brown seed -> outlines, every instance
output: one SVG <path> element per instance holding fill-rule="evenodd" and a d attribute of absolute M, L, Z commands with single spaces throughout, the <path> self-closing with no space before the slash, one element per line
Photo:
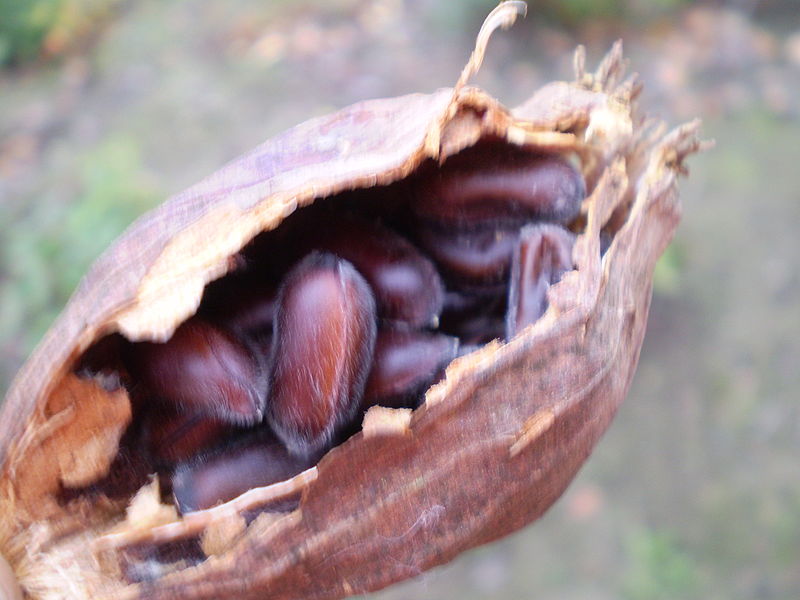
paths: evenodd
<path fill-rule="evenodd" d="M 362 405 L 365 409 L 375 404 L 394 408 L 413 407 L 418 395 L 440 378 L 444 369 L 457 355 L 459 343 L 457 338 L 440 334 L 398 330 L 383 330 L 378 333 L 375 349 L 374 360 L 366 385 Z"/>
<path fill-rule="evenodd" d="M 350 262 L 372 287 L 380 318 L 392 321 L 404 322 L 418 328 L 434 324 L 441 310 L 443 287 L 439 274 L 432 262 L 404 237 L 374 218 L 331 209 L 323 203 L 295 212 L 275 230 L 258 237 L 246 251 L 252 264 L 258 264 L 261 277 L 280 278 L 292 266 L 313 251 L 330 252 Z"/>
<path fill-rule="evenodd" d="M 374 294 L 379 318 L 403 322 L 415 327 L 435 326 L 442 308 L 444 289 L 440 276 L 432 262 L 402 236 L 377 222 L 353 215 L 332 215 L 325 223 L 324 229 L 315 229 L 311 237 L 307 238 L 308 250 L 315 249 L 332 253 L 350 262 L 370 285 Z"/>
<path fill-rule="evenodd" d="M 311 458 L 299 458 L 290 454 L 282 444 L 273 438 L 266 439 L 262 436 L 222 450 L 214 455 L 201 457 L 193 461 L 185 463 L 177 467 L 172 478 L 172 487 L 176 503 L 181 513 L 185 513 L 209 508 L 217 504 L 231 500 L 252 488 L 269 485 L 289 478 L 312 466 L 315 461 Z"/>
<path fill-rule="evenodd" d="M 279 294 L 273 350 L 272 391 L 268 412 L 269 421 L 278 436 L 295 455 L 306 455 L 327 447 L 336 432 L 352 418 L 359 405 L 372 357 L 376 332 L 376 310 L 372 292 L 364 279 L 350 263 L 330 254 L 315 252 L 299 263 L 288 275 Z"/>
<path fill-rule="evenodd" d="M 518 236 L 517 227 L 487 226 L 465 229 L 445 229 L 426 223 L 420 223 L 416 229 L 417 239 L 420 245 L 438 264 L 446 278 L 456 283 L 478 286 L 493 285 L 507 281 L 512 256 Z"/>
<path fill-rule="evenodd" d="M 130 358 L 131 368 L 145 388 L 150 397 L 163 400 L 165 405 L 183 413 L 208 415 L 229 423 L 244 425 L 254 424 L 262 420 L 266 395 L 267 381 L 258 364 L 243 345 L 231 335 L 202 319 L 195 317 L 181 325 L 166 343 L 141 343 L 133 345 Z"/>
<path fill-rule="evenodd" d="M 558 281 L 565 272 L 573 269 L 571 254 L 576 235 L 558 226 L 545 224 L 538 224 L 525 227 L 521 230 L 519 244 L 513 258 L 506 325 L 506 338 L 510 339 L 525 327 L 533 323 L 543 315 L 547 308 L 547 289 Z"/>
<path fill-rule="evenodd" d="M 150 412 L 145 419 L 143 439 L 154 464 L 160 467 L 170 467 L 177 463 L 188 459 L 216 445 L 236 431 L 230 424 L 199 414 L 184 414 L 166 410 Z"/>
<path fill-rule="evenodd" d="M 581 203 L 585 195 L 585 185 L 581 174 L 565 159 L 556 155 L 533 154 L 510 148 L 479 146 L 460 153 L 447 160 L 439 170 L 433 170 L 418 181 L 412 208 L 417 217 L 453 226 L 472 226 L 489 221 L 497 223 L 518 224 L 533 219 L 568 223 L 579 213 Z"/>

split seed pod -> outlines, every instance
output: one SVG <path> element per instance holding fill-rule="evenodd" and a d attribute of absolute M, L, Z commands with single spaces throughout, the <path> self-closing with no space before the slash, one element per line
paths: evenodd
<path fill-rule="evenodd" d="M 645 331 L 654 264 L 672 237 L 680 216 L 675 182 L 686 156 L 700 149 L 695 122 L 666 134 L 648 127 L 635 108 L 639 85 L 623 77 L 621 46 L 615 46 L 594 74 L 585 71 L 582 49 L 576 55 L 576 82 L 548 84 L 517 109 L 508 110 L 486 92 L 466 84 L 479 65 L 491 31 L 512 22 L 522 3 L 508 1 L 491 13 L 479 35 L 477 49 L 455 87 L 434 93 L 365 102 L 307 122 L 267 142 L 139 220 L 93 266 L 61 316 L 13 382 L 0 418 L 0 550 L 30 598 L 216 598 L 327 599 L 375 590 L 452 559 L 462 551 L 499 538 L 535 520 L 559 497 L 605 430 L 629 388 Z M 154 483 L 122 501 L 89 494 L 64 497 L 63 489 L 81 489 L 106 476 L 135 409 L 127 385 L 116 388 L 74 373 L 82 353 L 113 332 L 130 341 L 164 341 L 199 309 L 204 286 L 226 274 L 235 255 L 255 237 L 322 198 L 333 207 L 353 189 L 380 203 L 385 186 L 404 186 L 421 170 L 483 143 L 512 145 L 536 153 L 557 153 L 580 167 L 588 195 L 570 228 L 578 235 L 571 255 L 575 267 L 549 288 L 546 314 L 505 343 L 492 342 L 454 360 L 415 411 L 372 407 L 366 414 L 362 431 L 326 453 L 317 465 L 288 480 L 250 491 L 224 505 L 180 517 L 172 506 L 162 504 Z M 258 507 L 299 495 L 299 507 L 291 512 L 258 514 Z M 601 232 L 613 241 L 601 257 Z"/>

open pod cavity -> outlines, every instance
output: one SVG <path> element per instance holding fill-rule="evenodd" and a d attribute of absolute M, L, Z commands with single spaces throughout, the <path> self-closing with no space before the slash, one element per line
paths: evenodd
<path fill-rule="evenodd" d="M 478 66 L 490 31 L 513 20 L 520 3 L 503 3 L 487 20 L 474 55 L 457 86 L 430 94 L 363 102 L 298 126 L 270 140 L 140 219 L 96 262 L 58 320 L 13 382 L 0 419 L 0 553 L 9 561 L 23 590 L 30 598 L 275 598 L 337 598 L 380 588 L 450 560 L 464 550 L 497 539 L 535 520 L 560 496 L 603 433 L 629 389 L 645 330 L 654 264 L 672 237 L 680 215 L 675 183 L 685 157 L 701 148 L 695 122 L 666 133 L 636 112 L 637 82 L 623 77 L 621 47 L 616 44 L 594 73 L 585 72 L 583 50 L 576 51 L 575 82 L 549 84 L 513 111 L 466 81 Z M 549 290 L 547 313 L 512 339 L 490 342 L 454 360 L 415 410 L 372 408 L 365 416 L 363 430 L 326 453 L 316 465 L 289 480 L 246 493 L 226 504 L 180 517 L 172 506 L 163 503 L 153 482 L 120 499 L 94 494 L 64 495 L 64 489 L 82 489 L 108 476 L 135 411 L 128 390 L 99 373 L 89 378 L 76 372 L 85 353 L 106 338 L 129 342 L 165 340 L 199 309 L 205 288 L 235 269 L 239 251 L 274 231 L 289 217 L 321 203 L 377 208 L 417 174 L 485 143 L 563 155 L 580 168 L 588 194 L 570 228 L 578 234 L 572 253 L 574 268 Z M 289 512 L 259 512 L 267 503 L 297 497 L 300 505 Z"/>

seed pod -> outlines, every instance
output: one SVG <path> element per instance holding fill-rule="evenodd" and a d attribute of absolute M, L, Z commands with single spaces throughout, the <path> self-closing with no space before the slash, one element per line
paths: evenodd
<path fill-rule="evenodd" d="M 324 448 L 331 440 L 338 429 L 349 422 L 359 405 L 373 352 L 376 332 L 376 315 L 375 302 L 369 287 L 362 276 L 346 261 L 326 253 L 312 253 L 289 273 L 280 291 L 274 329 L 273 360 L 268 418 L 272 428 L 293 454 L 304 456 Z"/>
<path fill-rule="evenodd" d="M 514 254 L 506 323 L 506 338 L 510 339 L 527 326 L 533 323 L 543 315 L 547 307 L 547 292 L 550 286 L 558 282 L 564 273 L 574 268 L 571 255 L 575 237 L 572 233 L 558 226 L 539 224 L 524 227 L 521 231 L 518 246 Z"/>
<path fill-rule="evenodd" d="M 312 466 L 315 458 L 299 458 L 289 453 L 283 445 L 275 439 L 261 437 L 223 449 L 210 456 L 204 456 L 177 467 L 172 478 L 173 494 L 181 513 L 185 513 L 205 509 L 230 500 L 253 488 L 264 486 L 287 479 Z M 296 501 L 288 506 L 280 506 L 282 510 L 290 510 L 296 505 Z"/>
<path fill-rule="evenodd" d="M 267 382 L 257 362 L 235 338 L 202 319 L 196 318 L 181 325 L 166 343 L 139 343 L 131 348 L 129 361 L 133 375 L 142 383 L 150 397 L 162 400 L 175 410 L 189 414 L 204 414 L 233 424 L 246 425 L 260 422 L 263 416 Z"/>
<path fill-rule="evenodd" d="M 492 144 L 466 150 L 449 159 L 440 169 L 420 178 L 415 187 L 415 198 L 411 208 L 419 218 L 454 227 L 475 226 L 485 222 L 517 224 L 533 219 L 567 223 L 579 213 L 581 203 L 585 196 L 585 184 L 579 171 L 560 155 L 528 153 L 509 146 Z"/>
<path fill-rule="evenodd" d="M 401 408 L 413 406 L 420 393 L 441 377 L 445 366 L 455 358 L 458 352 L 459 342 L 457 338 L 439 334 L 389 329 L 380 331 L 377 336 L 373 364 L 366 384 L 362 405 L 365 409 L 373 405 L 397 408 Z"/>
<path fill-rule="evenodd" d="M 10 562 L 26 594 L 33 598 L 211 599 L 232 597 L 330 600 L 376 590 L 449 561 L 463 551 L 505 536 L 540 517 L 567 487 L 613 418 L 628 390 L 644 336 L 654 264 L 675 231 L 680 212 L 675 185 L 686 156 L 701 148 L 696 122 L 662 136 L 642 129 L 636 85 L 625 79 L 621 48 L 616 46 L 594 74 L 586 71 L 583 53 L 576 55 L 576 82 L 549 84 L 513 111 L 468 81 L 477 69 L 492 28 L 507 24 L 520 2 L 502 2 L 488 19 L 474 55 L 455 87 L 431 94 L 365 102 L 308 122 L 270 140 L 137 221 L 94 265 L 62 314 L 12 383 L 0 416 L 0 553 Z M 133 546 L 157 549 L 206 534 L 255 507 L 247 500 L 174 520 L 174 507 L 152 506 L 153 514 L 125 514 L 125 503 L 87 494 L 63 500 L 63 481 L 100 480 L 109 473 L 131 414 L 128 388 L 113 391 L 74 373 L 82 354 L 102 338 L 117 331 L 130 343 L 166 339 L 197 310 L 205 284 L 224 276 L 234 257 L 255 237 L 277 232 L 289 212 L 301 213 L 316 203 L 351 209 L 352 190 L 358 190 L 378 213 L 387 187 L 406 189 L 463 150 L 508 144 L 531 154 L 553 153 L 579 160 L 590 194 L 583 204 L 573 254 L 576 270 L 549 290 L 553 319 L 520 332 L 510 344 L 489 344 L 451 363 L 444 381 L 427 392 L 425 405 L 413 411 L 375 410 L 364 431 L 331 450 L 313 469 L 269 494 L 302 494 L 300 510 L 245 524 L 234 539 L 200 562 L 147 560 L 144 583 L 131 583 L 122 564 Z M 600 230 L 607 227 L 614 240 L 600 262 Z"/>

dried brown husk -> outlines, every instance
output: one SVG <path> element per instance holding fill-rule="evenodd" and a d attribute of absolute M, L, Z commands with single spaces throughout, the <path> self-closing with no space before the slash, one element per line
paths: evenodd
<path fill-rule="evenodd" d="M 138 220 L 93 266 L 54 326 L 14 380 L 0 417 L 0 553 L 8 559 L 29 598 L 219 598 L 328 599 L 375 590 L 445 562 L 467 549 L 495 540 L 535 520 L 559 497 L 605 430 L 629 388 L 645 332 L 654 264 L 672 237 L 681 213 L 675 185 L 686 155 L 701 149 L 696 122 L 668 132 L 641 117 L 635 105 L 640 88 L 634 79 L 625 80 L 621 45 L 615 45 L 594 74 L 585 72 L 583 49 L 576 51 L 576 81 L 548 84 L 517 109 L 508 110 L 483 90 L 467 85 L 493 28 L 511 22 L 520 3 L 506 3 L 489 16 L 474 55 L 456 87 L 430 94 L 364 102 L 307 122 L 277 136 Z M 100 382 L 73 375 L 76 358 L 101 337 L 117 331 L 130 340 L 164 340 L 197 309 L 205 285 L 229 271 L 232 256 L 258 233 L 275 228 L 287 215 L 318 199 L 349 190 L 382 186 L 408 178 L 424 160 L 441 160 L 486 138 L 498 138 L 515 145 L 577 157 L 589 186 L 573 256 L 577 268 L 551 289 L 547 314 L 508 343 L 494 342 L 451 363 L 443 381 L 427 391 L 424 404 L 414 411 L 375 408 L 367 414 L 364 431 L 328 453 L 316 467 L 287 483 L 259 490 L 235 503 L 184 521 L 157 502 L 157 492 L 144 488 L 130 504 L 103 499 L 80 499 L 62 506 L 55 497 L 62 484 L 85 483 L 105 476 L 132 411 L 125 390 L 108 393 Z M 193 536 L 198 537 L 209 558 L 190 568 L 181 560 L 151 567 L 147 583 L 128 583 L 123 575 L 131 549 Z M 264 514 L 246 526 L 239 514 L 242 502 L 252 507 L 287 490 L 303 493 L 299 509 L 285 515 Z M 601 260 L 600 232 L 614 233 L 612 245 Z"/>

